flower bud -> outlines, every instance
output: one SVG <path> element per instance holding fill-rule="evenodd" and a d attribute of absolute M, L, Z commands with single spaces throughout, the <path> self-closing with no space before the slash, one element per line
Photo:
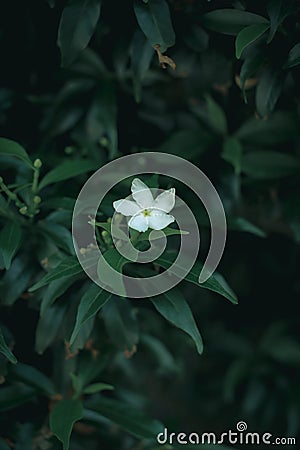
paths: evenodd
<path fill-rule="evenodd" d="M 24 206 L 20 208 L 19 211 L 22 215 L 25 215 L 26 214 L 28 210 L 27 206 Z"/>
<path fill-rule="evenodd" d="M 34 168 L 38 169 L 41 168 L 42 164 L 41 160 L 40 159 L 36 159 L 34 162 Z"/>

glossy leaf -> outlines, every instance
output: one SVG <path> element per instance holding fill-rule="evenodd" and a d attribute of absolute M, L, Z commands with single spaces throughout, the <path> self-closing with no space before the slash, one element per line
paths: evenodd
<path fill-rule="evenodd" d="M 91 284 L 81 299 L 78 309 L 75 326 L 70 339 L 70 345 L 73 344 L 78 334 L 80 329 L 84 324 L 88 320 L 92 317 L 96 315 L 99 311 L 109 299 L 112 294 L 102 289 L 96 284 Z"/>
<path fill-rule="evenodd" d="M 146 4 L 141 2 L 140 0 L 134 0 L 134 9 L 137 20 L 141 29 L 146 36 L 152 46 L 159 45 L 162 52 L 165 52 L 167 49 L 175 44 L 175 35 L 172 24 L 168 5 L 165 0 L 149 0 Z"/>
<path fill-rule="evenodd" d="M 101 4 L 101 0 L 70 0 L 63 11 L 59 27 L 57 43 L 61 50 L 62 62 L 62 66 L 69 66 L 87 46 L 91 38 L 95 31 L 96 26 L 100 16 Z"/>
<path fill-rule="evenodd" d="M 203 344 L 202 339 L 189 306 L 179 289 L 173 288 L 172 290 L 168 291 L 161 295 L 151 298 L 151 300 L 158 312 L 175 326 L 187 333 L 193 340 L 197 348 L 198 353 L 202 355 L 203 349 Z"/>
<path fill-rule="evenodd" d="M 47 173 L 41 181 L 39 185 L 40 190 L 47 186 L 47 185 L 55 183 L 72 178 L 81 174 L 84 174 L 91 171 L 95 169 L 95 164 L 93 161 L 76 159 L 78 160 L 65 161 L 58 166 Z"/>
<path fill-rule="evenodd" d="M 269 24 L 254 24 L 242 29 L 237 36 L 235 44 L 236 52 L 236 57 L 239 59 L 241 56 L 243 51 L 247 46 L 255 41 L 264 34 L 269 27 Z"/>
<path fill-rule="evenodd" d="M 16 358 L 13 354 L 5 341 L 3 334 L 0 327 L 0 353 L 2 353 L 11 363 L 15 364 L 17 363 L 17 359 Z"/>
<path fill-rule="evenodd" d="M 2 255 L 3 260 L 5 269 L 9 269 L 11 265 L 11 262 L 17 251 L 19 247 L 22 237 L 22 230 L 20 224 L 17 222 L 8 222 L 3 228 L 0 233 L 0 251 Z"/>
<path fill-rule="evenodd" d="M 236 9 L 231 9 L 220 9 L 209 12 L 203 15 L 202 18 L 203 24 L 208 28 L 214 31 L 226 34 L 233 35 L 238 34 L 241 30 L 247 26 L 257 24 L 263 24 L 268 22 L 266 18 L 249 12 L 243 11 Z"/>
<path fill-rule="evenodd" d="M 54 407 L 51 412 L 49 421 L 51 430 L 58 439 L 62 442 L 63 446 L 63 450 L 69 450 L 69 442 L 72 430 L 74 423 L 82 418 L 83 414 L 83 408 L 82 404 L 80 400 L 65 399 L 58 402 Z"/>
<path fill-rule="evenodd" d="M 161 432 L 163 427 L 161 423 L 155 420 L 149 419 L 130 405 L 114 399 L 105 398 L 100 396 L 96 398 L 92 398 L 87 402 L 87 406 L 90 410 L 95 411 L 106 417 L 130 433 L 140 438 L 154 438 Z"/>
<path fill-rule="evenodd" d="M 202 267 L 202 265 L 198 260 L 186 277 L 186 281 L 190 281 L 198 286 L 212 291 L 218 293 L 224 297 L 229 300 L 234 304 L 239 303 L 235 295 L 216 279 L 215 275 L 212 275 L 208 280 L 203 283 L 199 284 L 199 277 Z M 171 265 L 176 258 L 173 254 L 167 253 L 156 259 L 155 263 L 161 266 L 166 269 L 172 270 Z M 180 270 L 180 266 L 176 265 L 176 270 Z"/>
<path fill-rule="evenodd" d="M 12 140 L 4 138 L 0 138 L 0 155 L 13 156 L 19 158 L 29 166 L 33 168 L 33 165 L 26 151 L 16 142 Z"/>

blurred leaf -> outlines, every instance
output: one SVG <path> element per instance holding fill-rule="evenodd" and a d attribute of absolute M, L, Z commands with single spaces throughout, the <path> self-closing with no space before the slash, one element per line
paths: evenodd
<path fill-rule="evenodd" d="M 83 391 L 84 394 L 94 394 L 98 392 L 100 392 L 104 390 L 113 390 L 114 388 L 113 386 L 105 383 L 94 383 L 96 384 L 92 384 L 86 387 Z"/>
<path fill-rule="evenodd" d="M 252 13 L 235 9 L 231 9 L 220 9 L 209 12 L 203 15 L 202 18 L 203 24 L 208 28 L 214 31 L 220 32 L 225 34 L 234 35 L 238 34 L 241 30 L 247 26 L 257 24 L 264 24 L 268 22 L 266 18 Z"/>
<path fill-rule="evenodd" d="M 56 391 L 55 387 L 51 380 L 41 372 L 34 367 L 26 364 L 19 364 L 14 367 L 9 371 L 11 375 L 14 380 L 23 382 L 26 385 L 31 386 L 49 396 L 55 395 Z"/>
<path fill-rule="evenodd" d="M 239 59 L 241 56 L 243 51 L 247 46 L 255 41 L 264 34 L 267 29 L 269 28 L 269 24 L 254 24 L 242 29 L 237 36 L 235 43 L 236 53 L 236 57 Z"/>
<path fill-rule="evenodd" d="M 202 52 L 207 49 L 209 40 L 209 36 L 207 32 L 201 27 L 197 24 L 193 24 L 187 31 L 187 32 L 184 36 L 184 41 L 187 46 L 193 50 L 197 52 Z"/>
<path fill-rule="evenodd" d="M 255 178 L 262 179 L 275 179 L 299 173 L 300 169 L 300 163 L 297 159 L 290 155 L 273 151 L 254 151 L 244 155 L 242 162 L 242 172 Z"/>
<path fill-rule="evenodd" d="M 4 262 L 4 266 L 7 270 L 11 267 L 11 262 L 19 247 L 22 237 L 22 231 L 21 227 L 18 222 L 11 222 L 6 224 L 3 228 L 0 233 L 0 250 Z"/>
<path fill-rule="evenodd" d="M 141 95 L 142 81 L 146 74 L 150 66 L 154 54 L 154 50 L 145 36 L 138 28 L 134 34 L 131 44 L 130 49 L 131 66 L 133 71 L 133 80 L 135 96 L 136 101 L 140 103 Z"/>
<path fill-rule="evenodd" d="M 74 423 L 82 418 L 83 414 L 83 408 L 82 404 L 80 400 L 65 399 L 56 403 L 56 404 L 50 413 L 49 421 L 51 430 L 54 434 L 63 444 L 63 450 L 69 450 L 69 442 L 72 430 Z"/>
<path fill-rule="evenodd" d="M 193 159 L 203 154 L 204 151 L 211 145 L 214 140 L 214 136 L 206 130 L 199 127 L 198 129 L 194 130 L 184 130 L 176 131 L 170 135 L 168 139 L 162 143 L 158 149 L 159 151 L 173 154 L 181 157 L 183 153 L 183 149 L 188 149 L 189 154 L 189 158 Z"/>
<path fill-rule="evenodd" d="M 178 366 L 173 356 L 163 342 L 157 338 L 153 336 L 146 334 L 142 334 L 140 340 L 141 345 L 147 348 L 150 353 L 155 357 L 156 361 L 159 366 L 158 372 L 163 374 L 164 373 L 174 373 L 178 372 Z"/>
<path fill-rule="evenodd" d="M 17 385 L 12 385 L 8 387 L 1 387 L 0 392 L 0 410 L 1 412 L 10 410 L 29 401 L 35 397 L 36 391 L 30 387 L 19 384 L 15 384 Z"/>
<path fill-rule="evenodd" d="M 0 439 L 0 450 L 10 450 L 10 448 L 1 437 Z"/>
<path fill-rule="evenodd" d="M 218 293 L 224 297 L 229 300 L 234 304 L 238 303 L 237 299 L 233 293 L 227 289 L 219 282 L 213 274 L 208 280 L 203 283 L 199 284 L 199 275 L 203 266 L 198 260 L 188 274 L 185 279 L 195 284 L 199 287 L 207 289 Z M 172 254 L 166 253 L 155 260 L 155 263 L 161 266 L 166 269 L 169 269 L 172 273 L 172 266 L 169 265 L 173 263 L 177 256 Z M 180 270 L 180 266 L 176 263 L 176 271 Z"/>
<path fill-rule="evenodd" d="M 240 141 L 233 137 L 230 137 L 224 141 L 222 154 L 220 155 L 224 158 L 223 159 L 230 163 L 234 168 L 236 174 L 240 174 L 241 170 L 241 166 L 242 152 L 243 150 Z"/>
<path fill-rule="evenodd" d="M 286 68 L 290 68 L 294 67 L 300 63 L 300 43 L 298 43 L 289 51 L 288 58 L 288 59 L 285 65 L 283 66 Z"/>
<path fill-rule="evenodd" d="M 13 260 L 10 268 L 1 279 L 0 284 L 1 289 L 0 292 L 0 296 L 2 305 L 12 306 L 14 303 L 26 289 L 28 285 L 30 280 L 35 273 L 36 269 L 33 265 L 29 265 L 29 260 L 28 255 L 22 255 L 18 256 Z"/>
<path fill-rule="evenodd" d="M 245 95 L 246 85 L 246 81 L 250 78 L 256 75 L 258 71 L 262 66 L 265 59 L 265 55 L 263 51 L 259 48 L 256 47 L 250 50 L 252 52 L 248 52 L 240 71 L 240 76 L 241 88 L 244 94 L 245 101 L 247 101 Z"/>
<path fill-rule="evenodd" d="M 293 11 L 293 2 L 287 2 L 283 0 L 268 0 L 267 6 L 267 10 L 270 20 L 271 26 L 268 41 L 268 43 L 272 41 L 279 27 L 287 16 Z"/>
<path fill-rule="evenodd" d="M 159 45 L 162 52 L 165 52 L 167 49 L 175 44 L 175 35 L 172 24 L 168 5 L 165 0 L 149 0 L 145 5 L 139 0 L 134 0 L 134 9 L 137 20 L 140 27 L 152 46 Z"/>
<path fill-rule="evenodd" d="M 266 237 L 266 233 L 258 227 L 242 217 L 230 217 L 228 220 L 228 226 L 230 230 L 235 230 L 239 231 L 248 232 L 257 236 L 262 237 Z"/>
<path fill-rule="evenodd" d="M 72 277 L 78 274 L 83 270 L 76 256 L 71 256 L 66 258 L 57 266 L 47 274 L 40 280 L 32 286 L 30 287 L 29 292 L 33 292 L 43 286 L 48 284 L 53 281 L 65 277 Z"/>
<path fill-rule="evenodd" d="M 94 32 L 100 16 L 101 5 L 102 1 L 100 0 L 69 0 L 69 1 L 62 14 L 59 26 L 57 42 L 59 47 L 60 47 L 62 59 L 62 66 L 69 66 L 87 46 Z"/>
<path fill-rule="evenodd" d="M 37 353 L 41 354 L 55 341 L 56 337 L 60 330 L 64 317 L 66 309 L 66 305 L 57 305 L 55 304 L 48 308 L 47 314 L 42 317 L 40 317 L 37 325 L 35 343 L 35 348 Z"/>
<path fill-rule="evenodd" d="M 63 226 L 50 221 L 45 220 L 38 223 L 38 231 L 40 231 L 44 238 L 50 239 L 56 244 L 58 248 L 60 248 L 69 254 L 75 254 L 74 246 L 71 233 L 68 229 Z"/>
<path fill-rule="evenodd" d="M 39 184 L 39 191 L 45 187 L 50 184 L 69 179 L 82 174 L 86 173 L 90 171 L 95 170 L 95 162 L 87 160 L 80 159 L 76 160 L 66 161 L 53 169 L 46 174 Z"/>
<path fill-rule="evenodd" d="M 0 353 L 2 353 L 12 364 L 16 364 L 17 362 L 17 360 L 6 343 L 2 332 L 0 327 Z"/>
<path fill-rule="evenodd" d="M 30 159 L 26 151 L 16 142 L 12 140 L 4 138 L 0 138 L 0 155 L 5 155 L 14 156 L 20 159 L 33 169 L 33 164 Z"/>
<path fill-rule="evenodd" d="M 269 117 L 263 120 L 255 118 L 252 118 L 243 123 L 242 125 L 235 134 L 235 136 L 246 144 L 250 143 L 251 144 L 272 145 L 287 142 L 294 139 L 296 128 L 295 120 L 290 113 L 281 111 L 276 111 Z"/>
<path fill-rule="evenodd" d="M 125 350 L 132 351 L 138 340 L 138 326 L 135 313 L 130 303 L 127 299 L 119 298 L 113 298 L 105 304 L 102 310 L 103 317 L 106 329 L 108 334 L 117 347 L 125 351 Z"/>
<path fill-rule="evenodd" d="M 191 311 L 189 306 L 185 299 L 179 290 L 174 288 L 170 291 L 168 291 L 161 295 L 151 298 L 151 300 L 158 312 L 175 326 L 179 328 L 188 334 L 193 340 L 197 348 L 198 353 L 202 355 L 203 349 L 203 344 L 201 336 L 199 332 Z"/>
<path fill-rule="evenodd" d="M 281 72 L 277 72 L 276 70 L 270 68 L 266 68 L 263 72 L 259 80 L 256 90 L 256 99 L 255 97 L 257 112 L 262 117 L 268 116 L 273 110 L 277 102 L 282 90 L 283 80 Z"/>
<path fill-rule="evenodd" d="M 104 304 L 108 301 L 112 294 L 102 289 L 96 284 L 91 284 L 81 299 L 79 305 L 76 319 L 76 323 L 71 336 L 70 341 L 70 345 L 73 344 L 78 334 L 80 329 L 86 321 L 92 317 L 97 314 Z"/>
<path fill-rule="evenodd" d="M 76 275 L 73 277 L 68 277 L 56 280 L 51 282 L 48 286 L 43 296 L 41 305 L 40 312 L 41 317 L 45 315 L 48 309 L 56 300 L 58 298 L 63 295 L 66 291 L 76 280 L 77 276 Z"/>
<path fill-rule="evenodd" d="M 227 123 L 226 116 L 223 110 L 213 98 L 207 95 L 206 99 L 207 103 L 208 119 L 212 127 L 217 131 L 223 134 L 227 133 Z"/>
<path fill-rule="evenodd" d="M 106 417 L 130 433 L 140 438 L 155 438 L 162 430 L 162 424 L 158 421 L 146 418 L 140 411 L 128 404 L 126 404 L 114 399 L 110 399 L 98 396 L 97 398 L 93 397 L 87 402 L 87 408 L 97 412 Z"/>

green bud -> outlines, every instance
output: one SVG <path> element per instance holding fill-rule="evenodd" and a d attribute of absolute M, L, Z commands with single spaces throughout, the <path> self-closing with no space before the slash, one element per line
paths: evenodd
<path fill-rule="evenodd" d="M 38 196 L 34 196 L 33 200 L 34 204 L 38 205 L 41 201 L 41 198 Z"/>
<path fill-rule="evenodd" d="M 101 232 L 101 237 L 102 235 L 103 241 L 106 242 L 104 243 L 109 245 L 113 242 L 112 241 L 110 234 L 105 230 Z"/>
<path fill-rule="evenodd" d="M 24 206 L 20 208 L 19 211 L 22 215 L 25 215 L 26 214 L 28 210 L 27 206 Z"/>
<path fill-rule="evenodd" d="M 108 139 L 106 137 L 102 137 L 99 141 L 100 145 L 103 147 L 108 147 L 109 143 Z"/>
<path fill-rule="evenodd" d="M 34 168 L 38 169 L 41 168 L 42 164 L 41 160 L 40 159 L 36 159 L 34 162 Z"/>

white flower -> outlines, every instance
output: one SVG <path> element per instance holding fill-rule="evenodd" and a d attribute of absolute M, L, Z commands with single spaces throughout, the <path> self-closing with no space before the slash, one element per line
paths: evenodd
<path fill-rule="evenodd" d="M 129 227 L 143 233 L 149 228 L 160 231 L 176 220 L 172 215 L 168 214 L 174 207 L 175 203 L 175 189 L 172 188 L 163 192 L 154 199 L 150 190 L 140 179 L 135 178 L 132 183 L 131 190 L 134 201 L 125 199 L 118 200 L 113 203 L 113 206 L 117 212 L 125 216 L 131 216 L 131 217 L 128 223 Z"/>

